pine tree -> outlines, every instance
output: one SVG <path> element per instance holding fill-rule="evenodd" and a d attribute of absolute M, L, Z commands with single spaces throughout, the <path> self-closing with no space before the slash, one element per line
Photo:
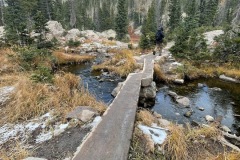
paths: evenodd
<path fill-rule="evenodd" d="M 39 34 L 38 39 L 38 43 L 40 43 L 45 40 L 45 34 L 47 30 L 46 26 L 47 20 L 48 19 L 45 19 L 44 15 L 41 11 L 37 11 L 37 12 L 33 18 L 34 18 L 34 23 L 35 21 L 34 25 L 35 33 L 38 33 Z"/>
<path fill-rule="evenodd" d="M 4 17 L 5 21 L 5 28 L 6 32 L 5 36 L 6 36 L 8 42 L 13 44 L 17 44 L 24 45 L 26 44 L 29 38 L 27 37 L 28 35 L 26 30 L 27 26 L 27 20 L 24 8 L 22 8 L 21 1 L 22 0 L 6 0 L 7 5 L 6 10 Z"/>
<path fill-rule="evenodd" d="M 127 15 L 127 11 L 126 0 L 119 0 L 118 3 L 117 10 L 116 23 L 115 21 L 116 27 L 115 26 L 117 34 L 117 39 L 122 40 L 126 37 L 125 36 L 128 32 L 127 28 L 128 24 Z"/>
<path fill-rule="evenodd" d="M 214 26 L 215 24 L 215 17 L 217 12 L 218 4 L 218 0 L 209 0 L 206 5 L 206 14 L 204 14 L 208 16 L 206 16 L 205 25 L 206 25 L 210 26 L 208 25 Z"/>
<path fill-rule="evenodd" d="M 155 34 L 157 29 L 157 25 L 155 17 L 155 1 L 153 1 L 151 6 L 148 11 L 147 17 L 144 22 L 142 28 L 142 35 L 140 41 L 140 47 L 143 49 L 147 49 L 152 47 L 155 43 Z"/>
<path fill-rule="evenodd" d="M 170 0 L 169 13 L 169 18 L 170 16 L 169 23 L 170 30 L 174 30 L 177 26 L 178 28 L 178 26 L 181 21 L 181 11 L 180 0 Z"/>

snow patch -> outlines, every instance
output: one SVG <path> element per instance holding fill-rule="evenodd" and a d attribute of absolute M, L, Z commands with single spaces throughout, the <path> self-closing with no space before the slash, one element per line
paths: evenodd
<path fill-rule="evenodd" d="M 156 145 L 157 144 L 163 144 L 163 143 L 167 137 L 166 129 L 159 127 L 155 124 L 152 125 L 152 127 L 150 127 L 139 124 L 138 127 L 141 131 L 142 130 L 143 133 L 150 136 Z"/>

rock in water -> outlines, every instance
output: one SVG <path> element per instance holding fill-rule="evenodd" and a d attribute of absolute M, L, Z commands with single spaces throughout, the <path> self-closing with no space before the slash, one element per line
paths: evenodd
<path fill-rule="evenodd" d="M 176 102 L 181 105 L 185 107 L 189 107 L 190 105 L 190 100 L 186 97 L 179 96 L 178 98 L 177 96 Z"/>
<path fill-rule="evenodd" d="M 220 128 L 224 131 L 227 132 L 231 132 L 231 130 L 226 126 L 224 125 Z"/>
<path fill-rule="evenodd" d="M 193 112 L 191 111 L 189 111 L 185 113 L 184 116 L 188 118 L 191 117 L 191 116 Z"/>
<path fill-rule="evenodd" d="M 119 92 L 121 89 L 124 83 L 125 82 L 119 82 L 117 87 L 112 91 L 111 95 L 114 97 L 116 97 Z"/>
<path fill-rule="evenodd" d="M 208 115 L 206 115 L 205 118 L 208 122 L 213 122 L 214 120 L 214 118 L 212 116 Z"/>

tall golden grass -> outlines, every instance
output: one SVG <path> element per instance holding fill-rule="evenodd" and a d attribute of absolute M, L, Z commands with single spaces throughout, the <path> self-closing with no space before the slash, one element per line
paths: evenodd
<path fill-rule="evenodd" d="M 65 54 L 64 52 L 60 51 L 57 51 L 53 52 L 53 55 L 56 59 L 58 63 L 58 64 L 62 65 L 61 64 L 78 63 L 81 63 L 93 60 L 94 58 L 94 56 L 85 55 L 69 54 Z"/>
<path fill-rule="evenodd" d="M 109 70 L 107 71 L 112 72 L 122 77 L 126 77 L 129 73 L 133 72 L 134 70 L 138 68 L 138 66 L 134 58 L 133 57 L 133 51 L 126 49 L 122 49 L 124 50 L 119 50 L 110 61 L 107 61 L 99 65 L 96 65 L 91 68 L 94 70 Z M 119 62 L 121 61 L 124 60 L 124 63 L 117 66 L 115 65 Z"/>
<path fill-rule="evenodd" d="M 7 73 L 7 74 L 11 73 L 16 72 L 19 68 L 18 64 L 13 62 L 12 60 L 11 62 L 10 55 L 14 55 L 15 53 L 10 49 L 4 48 L 6 49 L 0 49 L 0 74 L 2 74 Z"/>
<path fill-rule="evenodd" d="M 102 102 L 97 102 L 93 96 L 86 90 L 84 88 L 80 83 L 80 79 L 76 76 L 69 73 L 67 74 L 61 74 L 55 75 L 54 80 L 54 84 L 50 85 L 39 83 L 35 83 L 31 81 L 28 77 L 22 77 L 18 80 L 18 84 L 16 86 L 16 91 L 13 95 L 10 102 L 1 110 L 0 116 L 2 117 L 0 121 L 1 123 L 12 122 L 27 120 L 31 118 L 39 116 L 51 110 L 53 110 L 58 114 L 63 116 L 68 112 L 78 106 L 88 106 L 96 108 L 99 112 L 103 112 L 105 110 L 105 106 Z"/>
<path fill-rule="evenodd" d="M 137 120 L 142 122 L 142 123 L 146 125 L 151 126 L 153 122 L 154 124 L 155 120 L 155 117 L 147 110 L 140 110 L 137 114 Z"/>

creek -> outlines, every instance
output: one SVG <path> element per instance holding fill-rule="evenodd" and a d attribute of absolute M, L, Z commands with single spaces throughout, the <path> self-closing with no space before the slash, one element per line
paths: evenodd
<path fill-rule="evenodd" d="M 159 91 L 156 97 L 156 104 L 152 109 L 162 115 L 165 119 L 173 121 L 180 124 L 189 123 L 193 121 L 201 123 L 206 123 L 205 116 L 209 115 L 220 120 L 221 124 L 226 126 L 230 128 L 233 133 L 240 135 L 240 117 L 235 116 L 240 114 L 240 84 L 236 84 L 223 81 L 216 79 L 200 79 L 181 85 L 167 85 L 169 86 L 161 85 L 159 87 Z M 168 94 L 169 91 L 173 91 L 182 96 L 188 97 L 190 100 L 190 108 L 183 108 L 178 105 Z M 191 110 L 194 112 L 190 118 L 185 117 L 184 113 Z M 221 88 L 221 91 L 211 89 L 215 87 Z M 198 83 L 205 85 L 202 87 L 198 87 Z M 198 107 L 204 108 L 204 111 L 200 111 Z"/>
<path fill-rule="evenodd" d="M 114 99 L 111 95 L 111 93 L 116 86 L 120 82 L 124 80 L 116 76 L 112 76 L 106 73 L 107 74 L 103 74 L 99 71 L 100 72 L 92 72 L 91 69 L 92 64 L 91 63 L 87 63 L 85 64 L 79 64 L 75 65 L 65 66 L 63 70 L 69 72 L 70 72 L 78 76 L 80 76 L 81 79 L 83 84 L 84 84 L 85 88 L 87 88 L 91 94 L 95 96 L 97 100 L 101 101 L 109 105 L 112 101 Z"/>

